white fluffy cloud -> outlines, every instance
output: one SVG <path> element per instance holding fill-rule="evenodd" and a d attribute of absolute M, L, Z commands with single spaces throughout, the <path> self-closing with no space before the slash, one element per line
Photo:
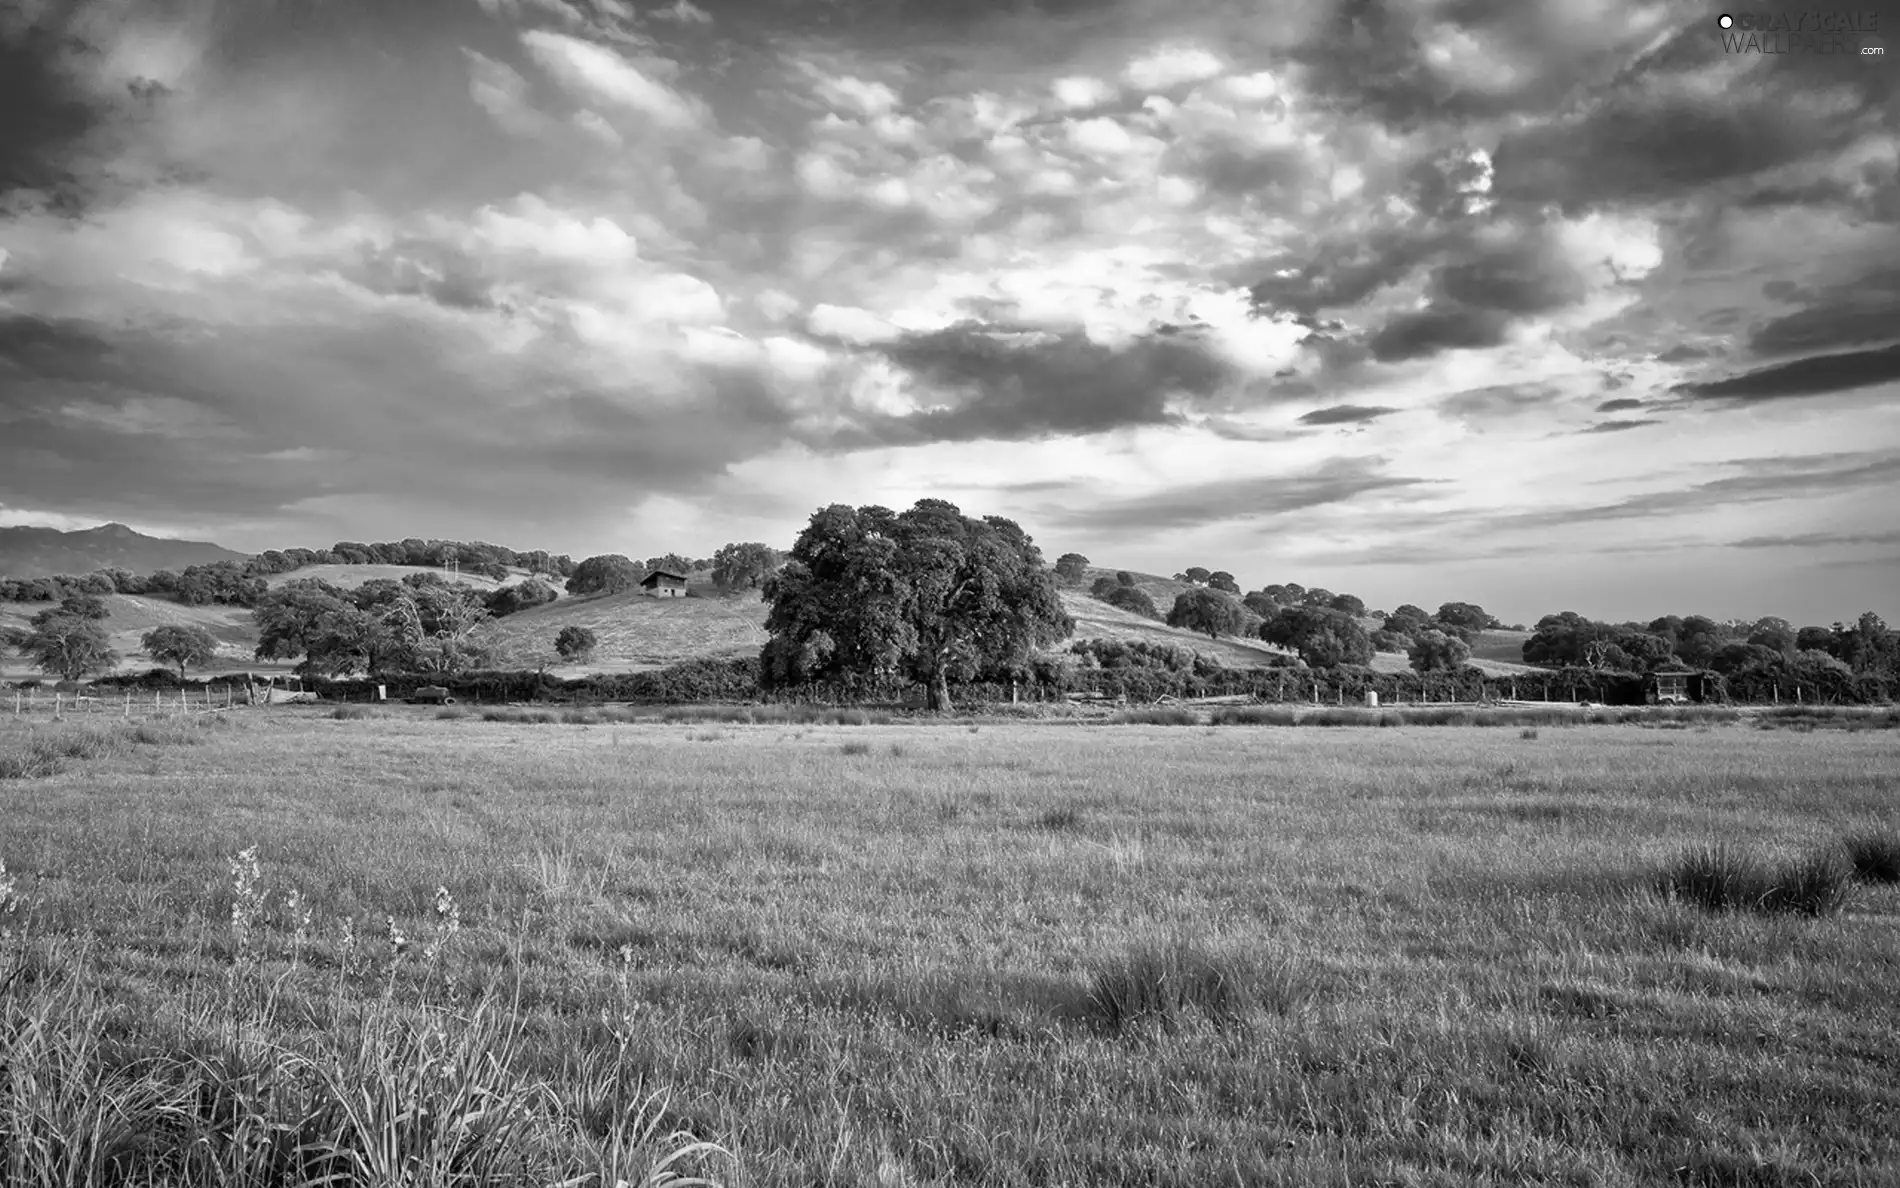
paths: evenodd
<path fill-rule="evenodd" d="M 536 61 L 567 89 L 582 98 L 637 113 L 667 131 L 686 131 L 704 126 L 710 118 L 704 103 L 669 86 L 663 79 L 673 71 L 670 63 L 649 58 L 637 65 L 613 50 L 590 41 L 543 30 L 531 30 L 520 35 L 523 44 Z"/>
<path fill-rule="evenodd" d="M 1123 75 L 1129 84 L 1143 91 L 1161 91 L 1185 84 L 1203 81 L 1222 72 L 1225 67 L 1219 58 L 1202 48 L 1182 45 L 1162 48 L 1130 62 Z"/>

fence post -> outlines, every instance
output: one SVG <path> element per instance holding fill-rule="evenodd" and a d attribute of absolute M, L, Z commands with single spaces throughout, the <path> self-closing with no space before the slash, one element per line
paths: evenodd
<path fill-rule="evenodd" d="M 122 713 L 122 717 L 129 720 L 130 698 L 129 689 L 124 694 L 124 700 Z"/>
<path fill-rule="evenodd" d="M 61 713 L 63 694 L 56 692 L 55 697 L 54 717 L 59 717 Z"/>

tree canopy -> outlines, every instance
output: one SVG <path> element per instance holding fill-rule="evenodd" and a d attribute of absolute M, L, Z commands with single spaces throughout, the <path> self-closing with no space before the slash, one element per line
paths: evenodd
<path fill-rule="evenodd" d="M 573 595 L 582 595 L 619 592 L 637 587 L 646 572 L 626 556 L 619 554 L 608 554 L 589 557 L 578 564 L 565 583 L 566 592 Z"/>
<path fill-rule="evenodd" d="M 202 666 L 215 657 L 217 641 L 207 629 L 193 625 L 163 625 L 145 633 L 141 640 L 141 647 L 147 655 L 163 664 L 175 666 L 181 681 L 185 679 L 188 666 Z"/>
<path fill-rule="evenodd" d="M 1442 631 L 1427 629 L 1415 636 L 1408 652 L 1411 667 L 1419 673 L 1455 671 L 1463 667 L 1470 659 L 1470 647 L 1464 640 Z"/>
<path fill-rule="evenodd" d="M 724 544 L 715 554 L 711 569 L 714 583 L 726 589 L 761 588 L 781 561 L 779 551 L 759 541 Z"/>
<path fill-rule="evenodd" d="M 1177 597 L 1166 618 L 1167 626 L 1204 633 L 1212 638 L 1242 634 L 1249 622 L 1248 613 L 1238 600 L 1219 590 L 1203 587 L 1182 592 Z"/>
<path fill-rule="evenodd" d="M 557 635 L 555 642 L 556 651 L 562 659 L 574 663 L 586 663 L 591 657 L 598 645 L 598 638 L 595 632 L 583 626 L 570 624 L 563 627 Z"/>
<path fill-rule="evenodd" d="M 1260 637 L 1269 642 L 1294 649 L 1307 664 L 1313 667 L 1331 667 L 1343 664 L 1367 664 L 1372 658 L 1374 650 L 1370 636 L 1354 617 L 1323 606 L 1288 606 L 1260 625 Z"/>
<path fill-rule="evenodd" d="M 769 682 L 784 683 L 848 674 L 869 678 L 902 675 L 925 685 L 931 710 L 950 709 L 949 683 L 1024 664 L 1032 650 L 1069 636 L 1074 623 L 1061 607 L 1053 574 L 1028 536 L 1012 521 L 994 515 L 974 520 L 946 501 L 925 498 L 901 514 L 879 506 L 831 505 L 814 513 L 779 572 L 766 584 L 768 642 L 762 655 L 762 671 Z"/>
<path fill-rule="evenodd" d="M 1085 575 L 1090 563 L 1089 558 L 1079 553 L 1071 552 L 1060 555 L 1055 564 L 1055 573 L 1059 580 L 1068 583 L 1079 583 Z"/>
<path fill-rule="evenodd" d="M 109 638 L 100 620 L 75 614 L 36 615 L 31 630 L 19 649 L 39 670 L 69 680 L 77 680 L 97 672 L 110 671 L 122 659 L 110 646 Z"/>
<path fill-rule="evenodd" d="M 1104 601 L 1115 607 L 1158 621 L 1162 617 L 1152 598 L 1144 591 L 1137 587 L 1115 585 L 1108 591 Z"/>

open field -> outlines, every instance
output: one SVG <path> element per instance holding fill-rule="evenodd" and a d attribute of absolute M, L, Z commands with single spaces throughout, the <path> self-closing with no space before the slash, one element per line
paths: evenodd
<path fill-rule="evenodd" d="M 295 1162 L 270 1164 L 268 1120 L 294 1125 L 312 1148 L 349 1154 L 342 1183 L 373 1183 L 377 1135 L 445 1166 L 534 1169 L 541 1182 L 639 1181 L 677 1126 L 728 1148 L 674 1164 L 737 1184 L 1885 1184 L 1900 1171 L 1900 890 L 1867 882 L 1833 915 L 1711 913 L 1652 889 L 1682 847 L 1721 842 L 1772 857 L 1834 855 L 1847 834 L 1900 828 L 1900 730 L 1782 730 L 1660 717 L 1646 725 L 1345 730 L 1026 724 L 520 725 L 449 711 L 288 709 L 90 730 L 0 723 L 0 756 L 42 755 L 48 766 L 1 780 L 0 852 L 14 905 L 0 922 L 0 1051 L 13 1084 L 65 1085 L 62 1109 L 0 1115 L 0 1126 L 83 1129 L 86 1101 L 119 1092 L 210 1161 L 294 1183 Z M 611 1123 L 655 1093 L 652 1136 Z M 257 880 L 231 858 L 256 846 Z"/>

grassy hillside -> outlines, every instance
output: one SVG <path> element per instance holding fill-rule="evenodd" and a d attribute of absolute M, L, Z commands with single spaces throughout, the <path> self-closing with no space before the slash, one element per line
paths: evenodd
<path fill-rule="evenodd" d="M 1503 662 L 1516 668 L 1522 668 L 1522 650 L 1524 642 L 1531 638 L 1532 632 L 1524 631 L 1491 630 L 1480 633 L 1471 640 L 1472 658 L 1476 660 Z"/>
<path fill-rule="evenodd" d="M 563 595 L 557 602 L 491 622 L 483 636 L 496 650 L 497 667 L 534 669 L 554 656 L 554 640 L 563 627 L 574 624 L 592 629 L 601 640 L 594 658 L 586 665 L 551 665 L 549 671 L 563 676 L 647 670 L 686 660 L 756 654 L 767 638 L 763 627 L 767 610 L 757 591 L 718 596 L 706 572 L 689 575 L 689 585 L 700 597 L 661 600 L 635 593 L 575 598 Z M 221 606 L 190 607 L 155 598 L 117 595 L 107 597 L 113 646 L 126 658 L 121 671 L 143 671 L 156 663 L 139 652 L 139 636 L 157 626 L 172 623 L 203 626 L 222 642 L 219 668 L 265 668 L 250 659 L 257 638 L 247 609 Z M 1236 638 L 1212 639 L 1135 615 L 1092 598 L 1085 591 L 1098 576 L 1114 576 L 1113 567 L 1093 567 L 1082 585 L 1061 590 L 1063 607 L 1076 619 L 1075 639 L 1100 638 L 1178 644 L 1231 667 L 1254 667 L 1288 652 L 1264 641 Z M 414 573 L 442 573 L 436 568 L 392 565 L 320 565 L 270 577 L 273 588 L 298 578 L 317 578 L 346 589 L 380 578 L 399 580 Z M 1474 663 L 1494 676 L 1532 669 L 1516 662 L 1526 632 L 1485 632 L 1474 645 Z M 1136 583 L 1164 612 L 1191 584 L 1131 571 Z M 0 624 L 22 624 L 47 604 L 0 603 Z M 17 679 L 37 674 L 11 653 L 0 657 L 0 678 Z M 507 583 L 467 573 L 458 579 L 482 591 L 521 580 L 526 571 L 513 571 Z M 1380 653 L 1372 665 L 1384 672 L 1408 668 L 1404 654 Z"/>
<path fill-rule="evenodd" d="M 562 627 L 576 625 L 593 630 L 601 641 L 592 661 L 584 666 L 550 666 L 550 671 L 566 676 L 594 672 L 627 672 L 660 667 L 687 659 L 756 654 L 768 638 L 763 627 L 767 610 L 756 590 L 725 597 L 653 598 L 638 592 L 570 598 L 492 621 L 482 638 L 496 649 L 499 667 L 534 668 L 555 655 L 554 642 Z"/>
<path fill-rule="evenodd" d="M 240 668 L 262 671 L 271 666 L 259 665 L 251 659 L 258 636 L 246 608 L 218 605 L 187 606 L 158 598 L 128 595 L 111 595 L 102 597 L 110 616 L 105 623 L 114 649 L 124 658 L 118 671 L 142 672 L 159 664 L 139 650 L 141 636 L 160 625 L 202 626 L 219 640 L 219 657 L 210 672 Z M 52 604 L 0 602 L 0 626 L 26 626 L 32 617 Z M 9 650 L 0 650 L 0 678 L 17 680 L 41 675 L 25 660 Z"/>

